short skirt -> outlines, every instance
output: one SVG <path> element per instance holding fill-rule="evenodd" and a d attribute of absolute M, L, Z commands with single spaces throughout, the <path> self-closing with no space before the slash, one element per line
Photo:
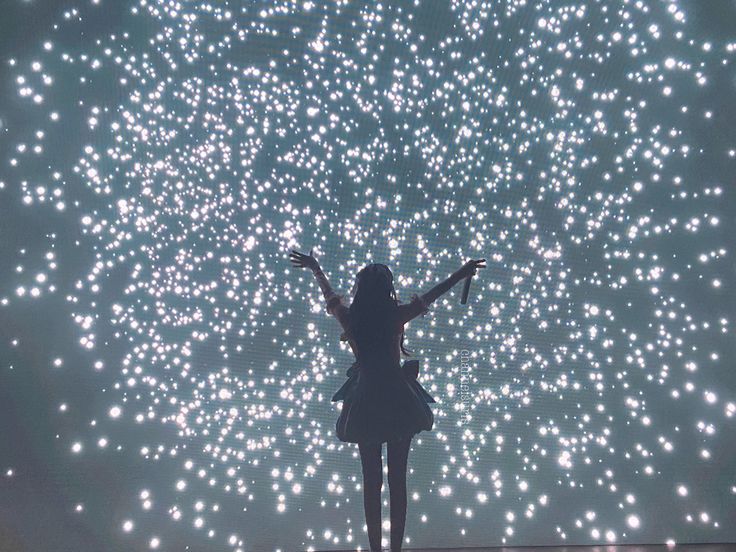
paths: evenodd
<path fill-rule="evenodd" d="M 437 401 L 417 382 L 418 360 L 410 360 L 401 365 L 392 366 L 378 365 L 370 365 L 362 368 L 356 360 L 346 372 L 348 379 L 332 397 L 333 402 L 343 400 L 343 405 L 336 424 L 336 434 L 340 441 L 351 443 L 381 443 L 397 439 L 409 438 L 422 431 L 430 431 L 434 424 L 434 416 L 429 404 Z"/>

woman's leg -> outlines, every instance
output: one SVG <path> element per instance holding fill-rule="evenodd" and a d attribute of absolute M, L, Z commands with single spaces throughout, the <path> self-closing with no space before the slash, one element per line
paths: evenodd
<path fill-rule="evenodd" d="M 387 442 L 388 470 L 388 480 L 390 492 L 390 544 L 392 552 L 400 552 L 403 539 L 406 520 L 407 500 L 406 478 L 407 470 L 408 455 L 411 443 L 411 437 L 400 440 Z"/>
<path fill-rule="evenodd" d="M 359 443 L 359 448 L 362 467 L 364 493 L 364 507 L 370 547 L 370 551 L 381 551 L 381 505 L 380 498 L 383 481 L 381 448 L 382 450 L 382 443 L 371 444 Z"/>

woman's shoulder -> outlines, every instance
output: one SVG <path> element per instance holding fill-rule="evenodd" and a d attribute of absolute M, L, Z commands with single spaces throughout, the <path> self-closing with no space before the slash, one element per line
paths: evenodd
<path fill-rule="evenodd" d="M 429 311 L 429 305 L 423 297 L 415 293 L 411 297 L 409 303 L 402 304 L 398 305 L 398 317 L 401 327 L 410 320 L 418 316 L 425 316 Z"/>

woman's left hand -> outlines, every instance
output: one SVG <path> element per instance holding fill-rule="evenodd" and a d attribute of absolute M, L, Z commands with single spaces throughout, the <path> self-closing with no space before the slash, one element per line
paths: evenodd
<path fill-rule="evenodd" d="M 294 267 L 307 268 L 314 270 L 319 268 L 319 264 L 315 257 L 314 257 L 312 253 L 312 249 L 311 248 L 308 256 L 295 250 L 290 253 L 290 259 Z"/>

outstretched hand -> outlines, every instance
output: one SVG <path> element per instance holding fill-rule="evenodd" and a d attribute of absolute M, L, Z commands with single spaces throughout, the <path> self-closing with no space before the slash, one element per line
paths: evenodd
<path fill-rule="evenodd" d="M 468 277 L 476 274 L 478 268 L 484 268 L 487 266 L 485 265 L 486 259 L 481 259 L 479 260 L 471 260 L 466 263 L 461 267 L 460 272 L 462 278 Z"/>
<path fill-rule="evenodd" d="M 301 268 L 308 268 L 312 270 L 319 268 L 319 264 L 315 257 L 314 257 L 312 253 L 312 249 L 310 249 L 308 256 L 293 249 L 289 256 L 293 266 Z"/>

